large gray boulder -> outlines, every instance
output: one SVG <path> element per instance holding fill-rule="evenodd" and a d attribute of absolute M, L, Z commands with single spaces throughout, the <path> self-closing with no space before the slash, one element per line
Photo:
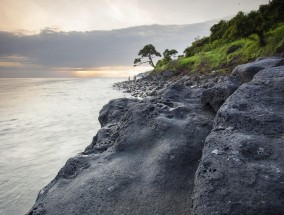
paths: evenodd
<path fill-rule="evenodd" d="M 193 210 L 192 214 L 200 215 L 219 214 L 228 214 L 232 215 L 247 214 L 251 215 L 278 214 L 284 214 L 284 67 L 283 66 L 263 70 L 257 74 L 251 82 L 242 85 L 225 103 L 219 110 L 215 119 L 215 124 L 212 133 L 207 137 L 201 161 L 197 171 L 195 181 Z"/>
<path fill-rule="evenodd" d="M 241 84 L 241 83 L 238 77 L 232 76 L 227 76 L 224 81 L 217 83 L 214 87 L 204 90 L 201 97 L 201 101 L 204 106 L 208 106 L 214 110 L 216 113 L 229 96 L 233 94 L 238 88 Z"/>
<path fill-rule="evenodd" d="M 36 203 L 28 214 L 33 215 L 61 215 L 65 214 L 72 215 L 123 215 L 176 214 L 189 214 L 191 209 L 193 186 L 195 173 L 201 156 L 205 139 L 212 129 L 214 116 L 203 109 L 199 99 L 203 89 L 192 89 L 178 85 L 173 85 L 154 98 L 142 101 L 123 99 L 113 100 L 101 110 L 100 121 L 103 127 L 94 138 L 93 143 L 87 148 L 85 152 L 67 161 L 66 165 L 62 168 L 56 178 L 39 193 Z"/>
<path fill-rule="evenodd" d="M 99 114 L 99 118 L 98 119 L 101 125 L 101 127 L 103 127 L 109 124 L 111 124 L 118 123 L 125 114 L 135 103 L 139 102 L 140 101 L 136 99 L 132 99 L 123 98 L 119 99 L 111 100 L 108 104 L 103 107 Z"/>
<path fill-rule="evenodd" d="M 253 62 L 245 64 L 240 65 L 234 68 L 231 75 L 238 76 L 242 82 L 243 83 L 245 83 L 251 81 L 256 74 L 260 71 L 266 68 L 268 68 L 280 66 L 284 65 L 284 59 L 282 58 L 275 57 L 271 57 L 269 58 L 260 58 Z"/>

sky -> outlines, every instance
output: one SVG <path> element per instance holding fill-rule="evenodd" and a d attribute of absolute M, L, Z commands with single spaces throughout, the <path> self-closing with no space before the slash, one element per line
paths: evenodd
<path fill-rule="evenodd" d="M 248 11 L 257 9 L 260 4 L 266 4 L 269 0 L 174 0 L 83 0 L 0 0 L 0 78 L 13 77 L 117 77 L 133 75 L 139 72 L 149 70 L 149 67 L 133 67 L 133 60 L 137 55 L 138 51 L 145 45 L 151 43 L 162 53 L 166 48 L 177 49 L 181 55 L 183 50 L 193 42 L 195 38 L 209 35 L 209 28 L 221 19 L 234 15 L 239 11 Z"/>

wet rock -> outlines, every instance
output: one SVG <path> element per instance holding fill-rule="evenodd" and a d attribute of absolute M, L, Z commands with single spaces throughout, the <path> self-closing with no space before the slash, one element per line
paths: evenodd
<path fill-rule="evenodd" d="M 284 214 L 284 199 L 283 195 L 284 191 L 284 140 L 284 67 L 276 67 L 263 70 L 257 74 L 251 82 L 242 85 L 225 103 L 219 110 L 215 119 L 214 129 L 207 138 L 202 158 L 197 171 L 195 181 L 193 210 L 192 214 L 280 214 Z"/>

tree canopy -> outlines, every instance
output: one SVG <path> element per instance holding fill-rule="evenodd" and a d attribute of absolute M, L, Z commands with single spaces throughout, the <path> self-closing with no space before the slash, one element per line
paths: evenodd
<path fill-rule="evenodd" d="M 147 44 L 149 45 L 146 45 L 139 51 L 138 56 L 140 56 L 140 57 L 135 59 L 134 62 L 134 66 L 138 66 L 145 63 L 149 63 L 151 66 L 155 68 L 155 65 L 153 61 L 153 58 L 157 57 L 161 57 L 161 55 L 155 48 L 152 44 Z M 143 59 L 146 58 L 146 59 L 144 62 Z"/>
<path fill-rule="evenodd" d="M 210 30 L 211 31 L 210 40 L 212 42 L 219 39 L 223 39 L 231 41 L 237 39 L 250 36 L 252 34 L 256 34 L 259 39 L 259 46 L 266 46 L 265 38 L 264 34 L 271 28 L 277 24 L 277 23 L 284 22 L 284 0 L 272 0 L 266 5 L 261 5 L 257 11 L 252 11 L 247 14 L 240 12 L 234 17 L 228 21 L 222 20 L 218 23 L 212 26 Z"/>
<path fill-rule="evenodd" d="M 171 50 L 167 49 L 163 52 L 164 59 L 168 61 L 172 60 L 172 57 L 175 57 L 178 52 L 174 49 Z"/>
<path fill-rule="evenodd" d="M 229 72 L 237 65 L 262 56 L 270 56 L 272 55 L 283 56 L 284 51 L 284 0 L 272 0 L 265 5 L 260 5 L 259 9 L 249 12 L 240 12 L 230 19 L 220 21 L 211 27 L 211 35 L 204 37 L 197 36 L 193 42 L 184 51 L 184 56 L 178 57 L 175 61 L 172 56 L 171 50 L 167 49 L 163 52 L 163 58 L 157 62 L 155 71 L 160 72 L 169 70 L 172 71 L 186 71 L 202 73 L 206 73 L 212 71 Z"/>

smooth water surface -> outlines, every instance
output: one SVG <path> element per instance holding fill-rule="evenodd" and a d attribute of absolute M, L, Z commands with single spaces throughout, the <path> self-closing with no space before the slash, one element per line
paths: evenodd
<path fill-rule="evenodd" d="M 91 142 L 92 138 L 100 127 L 98 120 L 97 120 L 100 109 L 111 99 L 125 96 L 120 92 L 112 89 L 112 84 L 123 79 L 0 79 L 0 214 L 11 215 L 25 214 L 32 206 L 40 189 L 42 188 L 54 178 L 59 170 L 69 158 L 84 150 Z"/>

